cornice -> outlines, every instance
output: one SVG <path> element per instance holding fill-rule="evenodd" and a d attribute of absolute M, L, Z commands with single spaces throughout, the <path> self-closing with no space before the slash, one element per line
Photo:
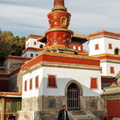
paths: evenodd
<path fill-rule="evenodd" d="M 45 67 L 49 67 L 62 68 L 77 69 L 91 70 L 95 70 L 100 71 L 101 69 L 101 67 L 93 65 L 85 65 L 79 64 L 81 65 L 75 64 L 71 64 L 67 63 L 55 62 L 43 61 L 41 62 L 40 62 L 37 64 L 31 67 L 27 67 L 23 70 L 23 74 L 25 74 L 33 71 L 40 68 Z"/>
<path fill-rule="evenodd" d="M 100 30 L 102 31 L 98 31 L 90 34 L 88 38 L 88 40 L 99 38 L 104 37 L 116 39 L 120 40 L 120 33 L 116 33 L 104 30 Z"/>
<path fill-rule="evenodd" d="M 97 36 L 91 37 L 86 38 L 89 40 L 101 38 L 103 37 L 108 38 L 119 40 L 120 40 L 120 37 L 111 36 L 107 35 L 101 35 Z"/>
<path fill-rule="evenodd" d="M 92 55 L 95 57 L 99 57 L 106 56 L 119 57 L 120 57 L 120 55 L 111 54 L 107 53 L 102 53 L 104 54 Z"/>
<path fill-rule="evenodd" d="M 117 55 L 105 53 L 106 54 L 93 55 L 93 57 L 99 58 L 101 62 L 107 62 L 116 63 L 120 63 L 120 55 Z"/>
<path fill-rule="evenodd" d="M 55 56 L 62 57 L 75 58 L 82 59 L 95 60 L 100 60 L 100 59 L 92 56 L 88 56 L 78 55 L 67 54 L 59 53 L 45 52 L 41 55 L 44 55 Z"/>
<path fill-rule="evenodd" d="M 67 8 L 66 7 L 57 5 L 56 7 L 55 5 L 52 9 L 52 11 L 60 10 L 65 11 L 67 11 Z"/>
<path fill-rule="evenodd" d="M 44 37 L 40 35 L 30 34 L 26 39 L 26 41 L 31 38 L 38 39 L 36 38 L 40 38 Z"/>
<path fill-rule="evenodd" d="M 113 63 L 120 64 L 120 60 L 116 60 L 108 59 L 102 59 L 100 60 L 102 64 L 102 62 L 106 62 Z"/>
<path fill-rule="evenodd" d="M 42 48 L 37 48 L 33 47 L 29 47 L 25 49 L 22 51 L 22 54 L 24 54 L 28 51 L 34 51 L 37 52 L 35 51 L 39 52 L 45 50 Z"/>
<path fill-rule="evenodd" d="M 107 100 L 119 100 L 120 98 L 120 93 L 116 93 L 112 94 L 103 94 L 105 95 L 101 94 L 101 97 Z"/>
<path fill-rule="evenodd" d="M 70 16 L 72 15 L 68 12 L 60 10 L 56 10 L 58 11 L 53 11 L 48 13 L 47 15 L 49 15 L 57 12 L 58 13 L 66 13 L 70 15 Z"/>
<path fill-rule="evenodd" d="M 41 62 L 46 62 L 44 61 L 49 62 L 54 62 L 54 63 L 58 62 L 63 64 L 65 64 L 63 63 L 68 64 L 68 66 L 71 64 L 84 65 L 88 65 L 88 66 L 90 65 L 98 67 L 100 67 L 100 60 L 98 58 L 86 56 L 76 55 L 69 54 L 57 53 L 47 52 L 43 52 L 41 53 L 37 56 L 36 57 L 31 59 L 31 60 L 27 62 L 23 65 L 21 66 L 21 70 L 23 70 L 27 68 L 27 67 L 31 68 L 31 67 L 36 65 Z"/>
<path fill-rule="evenodd" d="M 104 88 L 104 92 L 100 95 L 107 95 L 120 94 L 120 86 L 117 85 L 117 84 L 113 84 L 109 87 Z"/>
<path fill-rule="evenodd" d="M 50 32 L 62 31 L 71 33 L 73 35 L 74 34 L 72 30 L 62 28 L 58 27 L 53 27 L 55 28 L 52 28 L 46 31 L 45 34 L 49 33 Z"/>

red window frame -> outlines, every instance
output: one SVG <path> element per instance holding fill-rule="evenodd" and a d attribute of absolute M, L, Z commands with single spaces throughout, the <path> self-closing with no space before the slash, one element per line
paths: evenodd
<path fill-rule="evenodd" d="M 34 46 L 35 45 L 38 43 L 34 42 Z"/>
<path fill-rule="evenodd" d="M 36 76 L 35 79 L 35 88 L 38 88 L 39 86 L 39 76 Z"/>
<path fill-rule="evenodd" d="M 99 44 L 95 44 L 95 50 L 98 50 L 99 48 Z"/>
<path fill-rule="evenodd" d="M 110 67 L 110 73 L 113 74 L 115 73 L 114 67 Z"/>
<path fill-rule="evenodd" d="M 31 91 L 32 87 L 32 79 L 30 79 L 30 83 L 29 88 Z"/>
<path fill-rule="evenodd" d="M 98 82 L 97 78 L 91 78 L 91 84 L 90 88 L 93 89 L 98 89 Z"/>
<path fill-rule="evenodd" d="M 112 49 L 112 45 L 113 44 L 109 43 L 108 48 L 111 49 Z"/>
<path fill-rule="evenodd" d="M 56 76 L 54 75 L 49 75 L 48 78 L 48 87 L 57 87 L 56 84 Z"/>
<path fill-rule="evenodd" d="M 27 91 L 27 79 L 24 83 L 24 91 Z"/>

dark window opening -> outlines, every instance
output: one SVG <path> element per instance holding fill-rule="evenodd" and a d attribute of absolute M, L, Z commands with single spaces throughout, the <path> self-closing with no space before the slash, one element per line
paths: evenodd
<path fill-rule="evenodd" d="M 118 55 L 118 50 L 119 52 L 118 48 L 116 48 L 114 53 L 117 55 Z"/>
<path fill-rule="evenodd" d="M 45 46 L 41 45 L 40 44 L 40 48 L 43 48 Z"/>

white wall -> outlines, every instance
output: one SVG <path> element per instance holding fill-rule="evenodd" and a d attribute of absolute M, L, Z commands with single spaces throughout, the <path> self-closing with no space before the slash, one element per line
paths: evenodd
<path fill-rule="evenodd" d="M 43 68 L 38 68 L 40 69 L 34 70 L 34 71 L 27 74 L 23 75 L 22 86 L 23 84 L 22 89 L 22 94 L 23 92 L 22 96 L 23 98 L 28 97 L 34 96 L 38 96 L 43 94 L 43 87 L 42 83 L 43 77 Z M 40 85 L 39 89 L 37 88 L 35 88 L 35 77 L 38 76 L 39 76 L 39 87 Z M 31 90 L 29 89 L 30 81 L 31 77 L 33 80 L 33 87 L 32 85 L 33 89 Z M 27 80 L 28 85 L 27 86 L 27 91 L 24 91 L 24 82 Z"/>
<path fill-rule="evenodd" d="M 110 54 L 114 54 L 114 50 L 117 48 L 120 49 L 120 40 L 111 38 L 107 38 L 103 37 L 102 38 L 98 38 L 90 40 L 88 44 L 89 46 L 89 55 L 92 56 L 90 55 L 95 55 L 107 53 Z M 104 76 L 115 76 L 118 72 L 119 70 L 120 72 L 120 66 L 119 62 L 118 64 L 106 62 L 101 62 L 103 63 L 100 63 L 101 68 L 102 66 L 102 71 L 101 75 Z M 114 67 L 115 73 L 113 74 L 110 73 L 110 67 Z M 99 49 L 97 50 L 95 50 L 95 44 L 99 44 Z M 112 44 L 112 49 L 109 49 L 109 44 Z"/>
<path fill-rule="evenodd" d="M 119 48 L 120 50 L 120 40 L 116 39 L 102 37 L 102 38 L 91 39 L 88 44 L 89 48 L 89 55 L 92 56 L 90 55 L 104 54 L 105 53 L 114 54 L 114 50 L 117 48 Z M 95 50 L 95 44 L 99 44 L 99 49 L 97 50 Z M 110 44 L 112 44 L 112 49 L 109 49 L 108 46 Z"/>
<path fill-rule="evenodd" d="M 117 48 L 119 48 L 120 50 L 120 40 L 116 39 L 108 38 L 104 38 L 105 42 L 105 47 L 106 45 L 105 49 L 106 53 L 114 54 L 114 50 Z M 109 43 L 112 44 L 112 50 L 108 49 L 108 45 Z"/>
<path fill-rule="evenodd" d="M 95 55 L 105 53 L 105 43 L 104 38 L 99 38 L 97 39 L 93 39 L 88 42 L 89 50 L 89 55 L 92 56 L 90 55 Z M 95 50 L 95 44 L 99 44 L 99 49 L 97 50 Z"/>
<path fill-rule="evenodd" d="M 106 62 L 102 62 L 103 63 L 100 63 L 101 68 L 102 66 L 102 74 L 100 75 L 105 76 L 116 76 L 116 73 L 117 75 L 120 70 L 120 64 L 112 63 Z M 115 73 L 113 74 L 110 73 L 110 67 L 114 67 L 114 69 Z"/>
<path fill-rule="evenodd" d="M 86 96 L 99 96 L 101 93 L 102 92 L 101 87 L 101 82 L 100 71 L 90 70 L 74 69 L 61 68 L 49 67 L 42 67 L 44 68 L 39 68 L 39 69 L 32 72 L 23 76 L 23 89 L 24 87 L 24 81 L 27 80 L 29 81 L 31 78 L 35 79 L 35 76 L 39 75 L 40 77 L 40 88 L 38 89 L 33 88 L 33 90 L 29 90 L 29 88 L 27 92 L 24 92 L 24 88 L 23 91 L 23 98 L 26 97 L 39 96 L 43 95 L 48 96 L 64 96 L 65 94 L 65 90 L 67 83 L 71 81 L 71 80 L 75 80 L 79 82 L 81 84 L 83 91 L 83 95 Z M 57 88 L 51 88 L 47 87 L 47 79 L 49 74 L 56 75 L 56 78 Z M 90 87 L 90 83 L 91 77 L 99 78 L 98 79 L 98 89 L 96 90 L 91 90 Z M 34 84 L 33 85 L 34 87 Z"/>
<path fill-rule="evenodd" d="M 27 51 L 26 53 L 22 54 L 22 57 L 27 57 L 31 58 L 31 54 L 33 54 L 33 57 L 32 58 L 37 56 L 40 52 L 36 51 Z"/>
<path fill-rule="evenodd" d="M 40 44 L 41 45 L 45 46 L 45 44 L 41 42 L 37 41 L 37 39 L 33 38 L 29 38 L 26 42 L 26 48 L 30 47 L 39 48 L 40 48 Z M 34 45 L 34 42 L 36 42 L 36 45 Z"/>

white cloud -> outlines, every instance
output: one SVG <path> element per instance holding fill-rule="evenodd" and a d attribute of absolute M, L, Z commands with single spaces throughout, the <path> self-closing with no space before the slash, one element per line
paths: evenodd
<path fill-rule="evenodd" d="M 3 27 L 8 26 L 9 29 L 11 26 L 11 29 L 15 27 L 16 25 L 17 29 L 16 30 L 20 28 L 17 28 L 22 26 L 23 30 L 21 28 L 21 32 L 22 31 L 26 30 L 23 28 L 27 27 L 30 28 L 31 26 L 31 29 L 35 29 L 36 27 L 36 30 L 39 26 L 40 28 L 47 27 L 48 27 L 47 17 L 46 15 L 48 12 L 48 10 L 41 8 L 43 9 L 32 7 L 22 6 L 18 5 L 4 4 L 0 4 L 0 8 L 4 11 L 2 12 L 0 12 L 0 21 L 1 27 L 5 28 Z"/>
<path fill-rule="evenodd" d="M 2 12 L 0 12 L 0 17 L 2 18 L 11 20 L 15 22 L 16 23 L 21 23 L 28 24 L 37 25 L 37 23 L 41 22 L 39 23 L 43 23 L 40 25 L 42 25 L 46 22 L 44 21 L 46 18 L 46 14 L 48 11 L 44 9 L 40 9 L 32 7 L 26 7 L 17 5 L 16 7 L 16 5 L 12 5 L 0 4 L 0 8 L 4 11 Z M 42 16 L 44 17 L 41 17 Z"/>
<path fill-rule="evenodd" d="M 47 13 L 51 11 L 51 9 L 53 6 L 53 2 L 54 0 L 8 0 L 0 0 L 0 7 L 2 11 L 1 13 L 0 11 L 0 26 L 2 30 L 10 30 L 17 35 L 21 35 L 36 34 L 44 34 L 44 33 L 49 27 L 47 17 Z M 103 29 L 115 32 L 119 32 L 120 30 L 119 25 L 120 27 L 120 14 L 119 16 L 120 10 L 120 1 L 118 0 L 69 0 L 65 0 L 66 6 L 68 8 L 68 12 L 70 12 L 72 16 L 70 28 L 72 30 L 76 33 L 79 34 L 88 34 L 92 32 L 94 32 L 98 30 L 103 30 Z"/>
<path fill-rule="evenodd" d="M 80 34 L 82 33 L 87 34 L 85 33 L 90 34 L 91 32 L 95 32 L 97 30 L 103 30 L 103 29 L 115 32 L 119 32 L 120 30 L 119 25 L 120 27 L 120 21 L 119 23 L 120 18 L 120 14 L 119 16 L 120 10 L 120 1 L 118 0 L 113 0 L 115 1 L 109 0 L 91 0 L 93 1 L 85 0 L 81 0 L 81 2 L 79 2 L 79 4 L 76 2 L 74 3 L 75 9 L 70 9 L 72 4 L 72 0 L 71 3 L 69 3 L 68 7 L 72 16 L 71 24 L 70 28 L 75 30 L 74 31 Z"/>

